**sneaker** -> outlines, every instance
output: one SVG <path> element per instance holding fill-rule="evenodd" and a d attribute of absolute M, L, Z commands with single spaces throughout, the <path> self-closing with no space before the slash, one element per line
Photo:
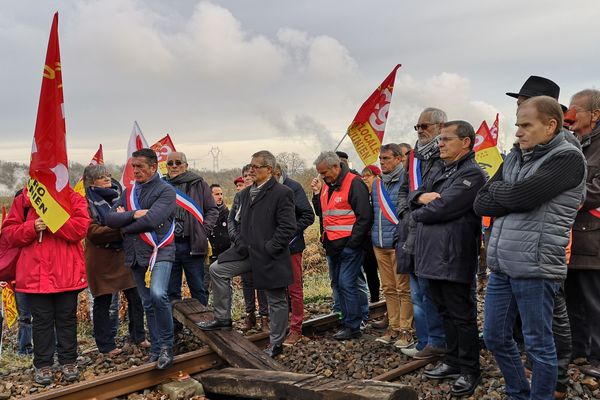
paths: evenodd
<path fill-rule="evenodd" d="M 416 347 L 416 343 L 415 343 L 410 346 L 405 348 L 403 348 L 401 349 L 401 353 L 408 356 L 412 358 L 414 358 L 417 352 L 418 353 L 419 351 Z"/>
<path fill-rule="evenodd" d="M 35 368 L 35 370 L 34 379 L 36 383 L 46 386 L 51 384 L 53 381 L 53 375 L 52 370 L 50 366 L 45 366 L 47 367 Z"/>
<path fill-rule="evenodd" d="M 375 339 L 375 341 L 386 344 L 388 344 L 392 343 L 396 341 L 399 333 L 391 329 L 388 329 L 386 333 L 382 336 L 379 337 Z"/>
<path fill-rule="evenodd" d="M 394 344 L 395 347 L 401 349 L 406 348 L 410 346 L 414 343 L 414 339 L 412 333 L 406 330 L 401 330 L 398 335 L 398 339 Z"/>
<path fill-rule="evenodd" d="M 428 344 L 425 348 L 415 354 L 413 358 L 418 359 L 426 359 L 440 357 L 445 355 L 446 353 L 445 349 L 443 348 L 438 347 L 434 347 Z"/>
<path fill-rule="evenodd" d="M 68 382 L 73 382 L 79 379 L 79 373 L 78 368 L 76 364 L 66 364 L 62 366 L 62 371 L 64 380 Z"/>
<path fill-rule="evenodd" d="M 301 333 L 291 331 L 285 341 L 283 342 L 283 346 L 289 347 L 294 345 L 300 341 L 302 337 Z"/>
<path fill-rule="evenodd" d="M 359 327 L 361 331 L 363 331 L 367 328 L 368 324 L 365 320 L 361 321 L 360 327 Z"/>

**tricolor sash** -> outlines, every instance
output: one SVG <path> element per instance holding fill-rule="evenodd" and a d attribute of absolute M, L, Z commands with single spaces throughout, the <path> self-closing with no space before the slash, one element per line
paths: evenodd
<path fill-rule="evenodd" d="M 388 194 L 385 188 L 381 179 L 376 179 L 376 191 L 381 211 L 388 221 L 389 221 L 396 226 L 399 222 L 394 204 Z"/>
<path fill-rule="evenodd" d="M 589 213 L 593 215 L 595 217 L 600 219 L 600 208 L 595 208 L 597 209 L 589 210 Z"/>
<path fill-rule="evenodd" d="M 149 263 L 148 269 L 145 276 L 145 283 L 147 288 L 150 288 L 151 280 L 151 275 L 158 253 L 159 249 L 171 243 L 174 238 L 174 231 L 175 225 L 173 220 L 167 233 L 159 243 L 156 232 L 144 232 L 139 234 L 142 240 L 153 248 Z M 127 198 L 128 209 L 134 211 L 140 209 L 139 203 L 136 192 L 136 187 L 137 183 L 134 182 L 133 186 L 131 187 L 129 195 Z"/>
<path fill-rule="evenodd" d="M 415 153 L 414 150 L 410 152 L 409 163 L 409 177 L 410 191 L 415 191 L 420 187 L 422 183 L 421 168 L 420 169 L 421 160 L 415 157 Z"/>
<path fill-rule="evenodd" d="M 178 189 L 174 187 L 176 192 L 176 204 L 184 209 L 190 213 L 195 219 L 199 221 L 200 224 L 203 224 L 203 213 L 202 209 L 199 204 L 198 204 L 190 197 Z"/>

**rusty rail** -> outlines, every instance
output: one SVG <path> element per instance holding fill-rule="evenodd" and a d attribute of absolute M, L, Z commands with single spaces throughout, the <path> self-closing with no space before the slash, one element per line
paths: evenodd
<path fill-rule="evenodd" d="M 38 393 L 26 398 L 32 400 L 49 400 L 53 399 L 70 400 L 93 399 L 97 400 L 110 399 L 161 384 L 177 376 L 181 370 L 189 375 L 196 374 L 223 365 L 223 361 L 209 347 L 175 356 L 171 367 L 163 371 L 155 369 L 154 362 L 125 370 L 102 375 L 97 378 Z M 305 321 L 303 325 L 303 333 L 312 334 L 334 328 L 339 322 L 338 316 L 334 314 L 324 316 Z M 260 347 L 266 346 L 269 340 L 268 333 L 258 333 L 247 338 Z M 385 311 L 385 302 L 381 301 L 370 306 L 371 316 L 375 318 L 382 316 Z M 384 374 L 378 380 L 386 380 L 381 378 Z"/>

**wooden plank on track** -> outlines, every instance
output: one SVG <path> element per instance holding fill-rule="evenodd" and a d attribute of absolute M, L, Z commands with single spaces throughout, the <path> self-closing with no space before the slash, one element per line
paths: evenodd
<path fill-rule="evenodd" d="M 415 390 L 405 385 L 369 380 L 361 380 L 341 381 L 310 374 L 301 374 L 289 372 L 232 368 L 227 368 L 222 370 L 210 371 L 196 376 L 201 382 L 206 392 L 220 395 L 262 399 L 330 400 L 417 400 L 418 396 Z"/>
<path fill-rule="evenodd" d="M 234 330 L 228 331 L 219 330 L 213 331 L 203 331 L 197 325 L 198 322 L 210 320 L 213 318 L 212 313 L 204 306 L 195 299 L 187 299 L 173 303 L 173 313 L 174 317 L 191 330 L 193 334 L 199 338 L 232 367 L 266 370 L 286 371 L 285 367 L 265 354 L 264 352 L 242 335 Z"/>
<path fill-rule="evenodd" d="M 380 375 L 374 377 L 371 379 L 378 381 L 390 381 L 427 365 L 427 364 L 436 362 L 439 359 L 441 359 L 441 357 L 437 358 L 433 358 L 422 360 L 414 360 L 402 365 L 399 367 L 386 372 Z"/>

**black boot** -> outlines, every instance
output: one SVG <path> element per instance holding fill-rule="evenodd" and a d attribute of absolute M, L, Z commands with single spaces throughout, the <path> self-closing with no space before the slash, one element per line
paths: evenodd
<path fill-rule="evenodd" d="M 167 348 L 165 347 L 160 350 L 159 356 L 157 362 L 156 369 L 163 370 L 168 368 L 172 364 L 173 360 L 173 355 L 172 350 L 171 348 Z"/>

